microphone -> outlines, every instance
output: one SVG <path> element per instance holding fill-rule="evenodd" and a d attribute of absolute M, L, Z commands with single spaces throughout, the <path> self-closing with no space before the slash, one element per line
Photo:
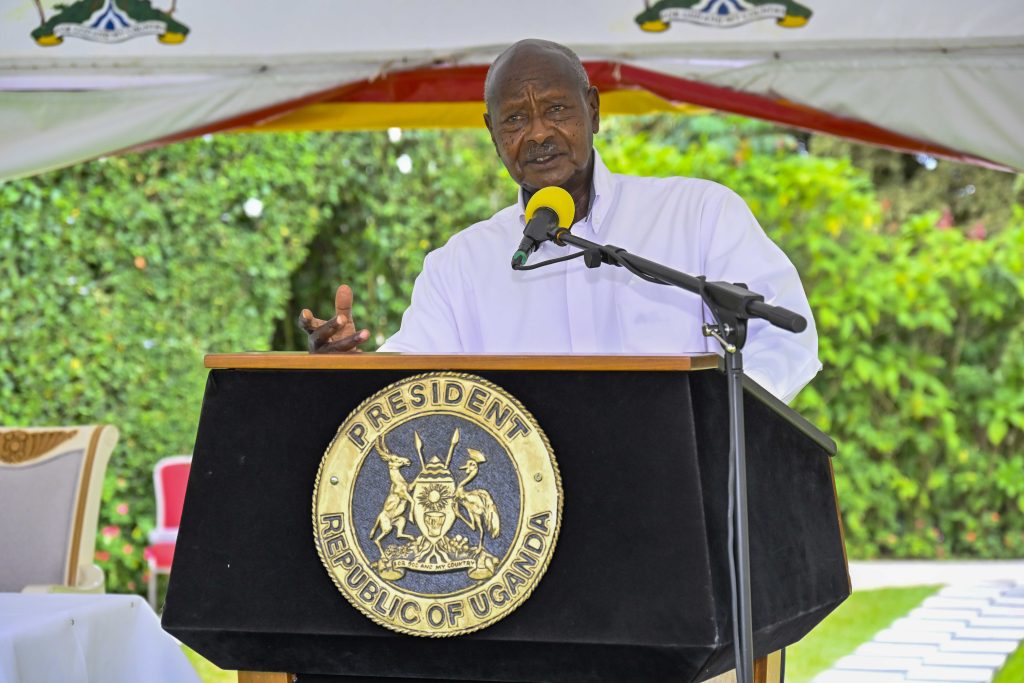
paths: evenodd
<path fill-rule="evenodd" d="M 557 186 L 548 186 L 537 191 L 530 199 L 525 210 L 526 226 L 524 230 L 524 236 L 512 258 L 512 269 L 525 265 L 528 258 L 538 247 L 542 243 L 550 239 L 549 232 L 556 227 L 568 229 L 571 225 L 575 214 L 575 204 L 570 194 L 565 190 Z"/>

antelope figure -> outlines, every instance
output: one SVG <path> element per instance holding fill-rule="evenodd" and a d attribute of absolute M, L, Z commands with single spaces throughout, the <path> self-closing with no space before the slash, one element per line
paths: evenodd
<path fill-rule="evenodd" d="M 382 508 L 370 532 L 371 537 L 383 556 L 382 540 L 394 529 L 396 538 L 414 540 L 413 536 L 404 533 L 407 509 L 411 510 L 413 500 L 409 490 L 409 486 L 399 470 L 411 464 L 410 460 L 392 453 L 387 448 L 381 435 L 376 442 L 377 453 L 387 465 L 391 486 Z"/>
<path fill-rule="evenodd" d="M 483 550 L 483 539 L 485 531 L 489 532 L 491 538 L 497 538 L 500 532 L 500 522 L 497 507 L 488 491 L 483 489 L 465 490 L 465 486 L 478 475 L 479 463 L 487 461 L 483 453 L 471 448 L 467 448 L 469 459 L 460 469 L 466 471 L 466 476 L 458 485 L 453 496 L 457 502 L 456 514 L 471 530 L 475 531 L 479 529 L 480 535 L 478 550 Z M 458 505 L 465 507 L 466 517 L 460 513 Z"/>

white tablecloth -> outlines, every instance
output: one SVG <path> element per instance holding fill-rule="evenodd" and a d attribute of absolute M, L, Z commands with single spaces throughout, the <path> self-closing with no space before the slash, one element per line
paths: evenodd
<path fill-rule="evenodd" d="M 142 683 L 179 682 L 198 683 L 198 676 L 176 641 L 162 629 L 158 619 L 145 600 L 133 595 L 81 595 L 0 593 L 0 683 Z"/>

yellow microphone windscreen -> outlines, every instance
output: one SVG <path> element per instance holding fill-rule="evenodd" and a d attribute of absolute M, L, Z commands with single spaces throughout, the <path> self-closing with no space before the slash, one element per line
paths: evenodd
<path fill-rule="evenodd" d="M 571 227 L 575 213 L 575 204 L 570 194 L 565 190 L 557 186 L 548 186 L 537 191 L 530 199 L 525 210 L 525 217 L 527 222 L 531 220 L 535 212 L 541 208 L 549 208 L 557 214 L 559 227 L 566 228 Z"/>

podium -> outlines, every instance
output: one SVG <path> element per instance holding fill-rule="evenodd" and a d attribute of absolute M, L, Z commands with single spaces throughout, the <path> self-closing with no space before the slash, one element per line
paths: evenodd
<path fill-rule="evenodd" d="M 207 356 L 209 372 L 163 621 L 165 629 L 221 668 L 293 674 L 300 683 L 429 680 L 460 681 L 706 681 L 733 668 L 727 537 L 728 445 L 726 384 L 715 356 L 444 356 L 365 353 L 348 355 L 234 354 Z M 318 466 L 341 423 L 365 398 L 410 375 L 443 370 L 473 374 L 504 388 L 521 402 L 545 431 L 558 461 L 564 496 L 561 532 L 550 565 L 531 597 L 506 618 L 483 630 L 449 639 L 401 635 L 376 625 L 347 602 L 332 583 L 317 554 L 311 528 L 311 502 Z M 762 658 L 798 641 L 851 593 L 831 464 L 835 444 L 796 413 L 751 382 L 745 388 L 754 653 Z"/>

